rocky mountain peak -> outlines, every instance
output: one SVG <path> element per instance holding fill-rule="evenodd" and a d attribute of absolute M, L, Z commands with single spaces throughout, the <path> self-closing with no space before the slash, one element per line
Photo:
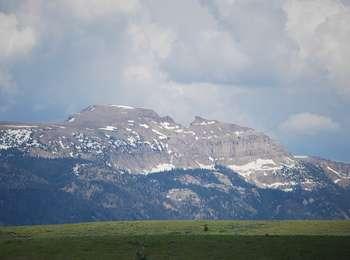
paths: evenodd
<path fill-rule="evenodd" d="M 73 115 L 68 118 L 65 123 L 72 126 L 78 126 L 95 128 L 97 127 L 101 127 L 105 125 L 117 125 L 124 122 L 131 121 L 136 121 L 141 122 L 152 121 L 159 122 L 163 121 L 174 122 L 170 117 L 163 117 L 159 116 L 156 112 L 150 109 L 142 108 L 138 108 L 129 106 L 119 105 L 93 105 L 84 109 L 80 112 Z"/>
<path fill-rule="evenodd" d="M 231 123 L 227 123 L 216 120 L 208 119 L 199 116 L 195 116 L 195 117 L 194 121 L 190 123 L 190 128 L 196 128 L 209 129 L 213 130 L 215 129 L 220 131 L 221 132 L 228 132 L 232 131 L 237 133 L 235 134 L 242 133 L 248 131 L 254 131 L 253 129 L 246 127 L 241 126 Z"/>
<path fill-rule="evenodd" d="M 200 116 L 195 116 L 194 121 L 190 123 L 191 126 L 200 125 L 202 126 L 215 124 L 219 122 L 215 120 L 212 120 L 206 119 Z"/>
<path fill-rule="evenodd" d="M 51 158 L 76 158 L 94 161 L 118 171 L 123 171 L 132 174 L 147 174 L 176 168 L 185 169 L 194 169 L 198 168 L 213 169 L 218 165 L 225 166 L 240 174 L 245 180 L 263 188 L 270 187 L 282 189 L 291 189 L 296 185 L 302 186 L 306 189 L 312 189 L 317 183 L 314 179 L 305 177 L 302 173 L 302 162 L 294 157 L 280 144 L 266 135 L 250 128 L 197 116 L 188 128 L 177 123 L 170 116 L 161 116 L 151 109 L 117 105 L 92 105 L 73 115 L 64 123 L 40 125 L 6 124 L 0 125 L 0 151 L 11 148 L 18 149 L 36 157 Z M 322 164 L 311 162 L 325 170 L 337 184 L 348 185 L 350 171 L 343 167 L 326 162 Z M 299 169 L 300 176 L 288 175 L 296 169 Z"/>

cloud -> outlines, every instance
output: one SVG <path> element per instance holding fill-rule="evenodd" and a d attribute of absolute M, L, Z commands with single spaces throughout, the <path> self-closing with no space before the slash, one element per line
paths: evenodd
<path fill-rule="evenodd" d="M 201 5 L 199 1 L 193 0 L 181 1 L 146 1 L 138 13 L 131 19 L 128 25 L 128 32 L 131 44 L 129 49 L 133 59 L 135 56 L 135 49 L 142 49 L 142 52 L 147 53 L 151 51 L 150 55 L 154 55 L 156 59 L 158 69 L 172 80 L 179 83 L 223 83 L 232 82 L 240 71 L 246 66 L 249 61 L 245 54 L 238 50 L 236 42 L 230 34 L 220 29 L 219 25 L 207 9 Z M 152 59 L 153 57 L 142 55 L 139 51 L 138 55 Z M 178 13 L 181 13 L 181 19 L 179 19 Z"/>
<path fill-rule="evenodd" d="M 238 75 L 246 68 L 250 61 L 246 55 L 238 49 L 237 44 L 230 34 L 216 29 L 211 29 L 207 30 L 198 28 L 198 31 L 189 40 L 177 39 L 173 45 L 172 51 L 165 61 L 162 63 L 162 67 L 175 81 L 190 83 L 197 82 L 218 83 L 216 84 L 237 82 Z"/>
<path fill-rule="evenodd" d="M 128 29 L 128 33 L 131 39 L 132 43 L 132 50 L 136 51 L 153 52 L 151 53 L 160 59 L 165 59 L 170 54 L 175 37 L 174 32 L 168 29 L 163 28 L 158 25 L 153 23 L 147 24 L 133 24 L 129 25 Z"/>
<path fill-rule="evenodd" d="M 21 56 L 27 54 L 31 51 L 34 46 L 36 42 L 35 33 L 30 27 L 20 26 L 17 17 L 13 14 L 5 14 L 0 12 L 0 59 L 3 61 L 11 60 Z"/>
<path fill-rule="evenodd" d="M 106 18 L 114 15 L 123 14 L 131 14 L 135 12 L 139 6 L 138 0 L 73 0 L 75 1 L 69 0 L 62 0 L 58 2 L 62 7 L 69 11 L 76 17 L 85 21 L 93 21 L 97 19 Z"/>
<path fill-rule="evenodd" d="M 9 94 L 14 92 L 15 82 L 11 74 L 10 69 L 11 65 L 16 61 L 29 53 L 36 44 L 36 39 L 34 31 L 29 27 L 21 26 L 15 14 L 7 14 L 0 12 L 0 94 L 5 95 Z"/>
<path fill-rule="evenodd" d="M 161 113 L 173 115 L 178 120 L 183 123 L 187 123 L 191 121 L 196 114 L 203 113 L 214 118 L 226 118 L 227 109 L 225 107 L 230 106 L 230 110 L 241 116 L 235 116 L 238 122 L 244 121 L 244 113 L 238 111 L 236 106 L 232 106 L 231 102 L 231 98 L 236 97 L 242 93 L 234 87 L 230 90 L 222 92 L 222 86 L 217 84 L 205 83 L 190 83 L 175 79 L 168 70 L 164 69 L 163 64 L 167 59 L 176 59 L 176 55 L 174 56 L 173 50 L 177 40 L 177 36 L 176 32 L 152 23 L 146 24 L 135 26 L 137 25 L 131 24 L 128 30 L 130 50 L 131 55 L 127 56 L 122 71 L 120 79 L 119 95 L 132 104 L 152 108 Z M 192 109 L 196 106 L 196 110 Z"/>
<path fill-rule="evenodd" d="M 350 45 L 346 43 L 350 42 L 350 6 L 339 0 L 281 0 L 266 1 L 224 0 L 210 1 L 202 0 L 208 9 L 215 17 L 225 32 L 231 34 L 236 50 L 244 54 L 249 63 L 237 76 L 231 78 L 231 82 L 243 84 L 257 86 L 270 86 L 291 88 L 304 88 L 307 83 L 309 90 L 313 85 L 334 91 L 341 97 L 350 99 L 350 68 L 348 64 L 350 57 Z"/>
<path fill-rule="evenodd" d="M 319 133 L 324 132 L 334 131 L 339 129 L 339 123 L 335 122 L 330 118 L 325 116 L 311 113 L 300 113 L 289 116 L 287 120 L 280 124 L 279 128 L 283 131 L 291 134 L 300 135 L 315 135 Z"/>
<path fill-rule="evenodd" d="M 345 5 L 341 1 L 333 0 L 310 0 L 306 1 L 296 0 L 288 0 L 284 6 L 288 19 L 286 25 L 286 29 L 293 40 L 298 44 L 299 48 L 298 59 L 299 57 L 299 70 L 310 74 L 314 77 L 317 77 L 323 81 L 323 85 L 333 88 L 341 95 L 346 95 L 350 98 L 350 69 L 348 61 L 350 60 L 350 29 L 349 25 L 350 21 L 350 7 Z M 325 80 L 328 84 L 324 84 Z"/>
<path fill-rule="evenodd" d="M 203 1 L 213 15 L 217 20 L 221 29 L 230 34 L 236 43 L 235 45 L 238 50 L 245 55 L 250 62 L 238 75 L 238 79 L 241 84 L 251 85 L 255 87 L 274 86 L 278 87 L 282 86 L 298 77 L 295 70 L 296 58 L 296 54 L 298 50 L 297 45 L 288 37 L 285 28 L 287 18 L 280 1 L 267 1 L 225 0 L 211 1 Z"/>

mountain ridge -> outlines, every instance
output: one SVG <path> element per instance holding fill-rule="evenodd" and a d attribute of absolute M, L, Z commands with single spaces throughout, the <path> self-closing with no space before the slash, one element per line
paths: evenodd
<path fill-rule="evenodd" d="M 170 218 L 257 218 L 262 217 L 313 218 L 348 218 L 350 214 L 349 200 L 350 172 L 350 164 L 343 163 L 312 157 L 299 158 L 292 155 L 280 144 L 266 135 L 251 128 L 204 118 L 197 116 L 187 127 L 177 123 L 170 117 L 158 115 L 154 110 L 115 105 L 92 105 L 72 115 L 62 123 L 34 124 L 8 123 L 0 124 L 0 153 L 1 165 L 0 178 L 5 183 L 0 190 L 1 194 L 0 201 L 9 204 L 8 199 L 29 192 L 29 197 L 37 198 L 35 187 L 55 190 L 58 197 L 64 200 L 71 206 L 73 202 L 80 205 L 76 211 L 72 208 L 74 219 L 79 219 L 79 207 L 94 213 L 89 216 L 99 219 L 109 219 L 120 218 L 124 213 L 129 217 L 128 203 L 135 203 L 135 213 L 138 219 L 159 217 Z M 221 198 L 217 205 L 213 202 L 217 196 Z M 52 207 L 43 202 L 43 210 Z M 264 207 L 269 208 L 273 213 L 269 216 Z M 62 171 L 58 171 L 50 165 L 55 165 Z M 10 209 L 5 207 L 2 212 L 9 212 Z M 154 208 L 156 213 L 144 208 Z M 127 211 L 120 215 L 117 210 Z M 56 185 L 53 180 L 62 180 Z"/>
<path fill-rule="evenodd" d="M 145 108 L 138 108 L 122 105 L 92 105 L 71 116 L 65 122 L 54 124 L 8 124 L 0 126 L 10 129 L 9 145 L 4 142 L 4 135 L 0 140 L 0 148 L 4 149 L 18 142 L 19 147 L 36 156 L 61 157 L 93 158 L 99 160 L 103 157 L 105 164 L 117 170 L 122 170 L 132 173 L 148 173 L 178 168 L 206 168 L 211 169 L 216 165 L 222 165 L 232 169 L 256 185 L 274 187 L 278 182 L 272 183 L 267 181 L 278 169 L 298 167 L 298 162 L 302 160 L 293 156 L 280 144 L 266 135 L 251 128 L 204 118 L 197 115 L 187 127 L 175 122 L 171 117 L 158 115 L 155 111 Z M 333 164 L 330 160 L 320 160 L 314 159 L 313 162 L 321 166 L 329 173 L 335 175 L 337 171 L 328 166 L 326 162 Z M 344 174 L 337 175 L 348 181 L 349 170 Z M 28 148 L 28 139 L 33 138 Z M 148 163 L 139 163 L 139 161 L 148 161 Z M 310 161 L 311 156 L 303 161 Z M 134 158 L 125 154 L 131 154 Z M 261 178 L 265 180 L 261 184 Z M 39 131 L 39 135 L 34 133 Z M 27 143 L 27 147 L 22 146 Z"/>

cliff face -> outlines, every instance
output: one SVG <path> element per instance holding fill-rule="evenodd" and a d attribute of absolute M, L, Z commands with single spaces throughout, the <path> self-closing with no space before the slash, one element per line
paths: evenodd
<path fill-rule="evenodd" d="M 350 213 L 347 207 L 341 206 L 327 198 L 315 208 L 320 209 L 325 202 L 334 212 L 330 215 L 317 212 L 311 213 L 310 208 L 315 206 L 316 198 L 299 196 L 295 194 L 329 192 L 335 196 L 347 196 L 350 177 L 349 165 L 311 157 L 295 158 L 279 144 L 264 134 L 249 128 L 198 117 L 187 127 L 177 123 L 168 116 L 162 117 L 152 110 L 125 106 L 107 105 L 109 106 L 91 106 L 72 116 L 65 122 L 54 124 L 36 124 L 6 123 L 0 124 L 0 156 L 2 160 L 0 176 L 3 183 L 2 188 L 3 196 L 20 196 L 20 192 L 35 187 L 54 187 L 58 189 L 60 196 L 67 196 L 82 207 L 81 203 L 94 212 L 106 212 L 106 209 L 124 210 L 132 198 L 122 195 L 121 190 L 127 189 L 126 194 L 141 194 L 149 189 L 144 198 L 138 198 L 136 212 L 146 206 L 152 208 L 148 202 L 152 200 L 157 209 L 142 216 L 146 218 L 154 216 L 154 211 L 162 217 L 196 217 L 215 218 L 249 216 L 256 218 L 269 216 L 262 214 L 263 206 L 279 202 L 277 213 L 270 216 L 293 216 L 282 211 L 286 205 L 302 205 L 299 216 L 308 217 L 347 217 Z M 213 207 L 212 192 L 222 194 L 221 209 Z M 43 172 L 45 167 L 53 163 L 63 171 L 58 171 L 50 166 L 46 176 Z M 148 187 L 140 185 L 136 191 L 133 186 L 136 179 Z M 226 206 L 230 210 L 239 210 L 233 214 L 222 212 Z M 58 186 L 53 185 L 52 180 L 65 180 Z M 269 192 L 277 192 L 277 197 L 270 198 Z M 35 161 L 36 167 L 26 167 Z M 288 202 L 279 201 L 282 198 L 292 200 Z M 197 189 L 205 189 L 202 193 Z M 7 199 L 3 199 L 4 203 L 8 203 Z M 163 212 L 173 212 L 167 215 Z M 164 171 L 168 173 L 156 174 Z M 240 210 L 235 208 L 241 205 Z"/>
<path fill-rule="evenodd" d="M 245 164 L 258 159 L 272 159 L 277 162 L 283 162 L 288 163 L 290 156 L 282 147 L 265 135 L 248 128 L 196 117 L 188 128 L 176 123 L 169 117 L 161 117 L 152 110 L 122 106 L 92 106 L 72 116 L 65 122 L 60 124 L 27 126 L 23 125 L 2 125 L 0 142 L 3 148 L 10 147 L 18 148 L 36 156 L 54 158 L 77 158 L 92 159 L 102 161 L 113 168 L 125 170 L 131 173 L 146 173 L 165 168 L 199 168 L 203 167 L 210 168 L 216 164 L 225 165 Z"/>

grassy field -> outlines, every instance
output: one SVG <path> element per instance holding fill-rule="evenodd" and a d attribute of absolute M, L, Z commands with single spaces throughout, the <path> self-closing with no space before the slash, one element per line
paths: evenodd
<path fill-rule="evenodd" d="M 103 222 L 75 224 L 16 227 L 6 227 L 0 228 L 0 259 L 341 259 L 350 259 L 350 221 L 130 221 L 126 222 Z"/>

